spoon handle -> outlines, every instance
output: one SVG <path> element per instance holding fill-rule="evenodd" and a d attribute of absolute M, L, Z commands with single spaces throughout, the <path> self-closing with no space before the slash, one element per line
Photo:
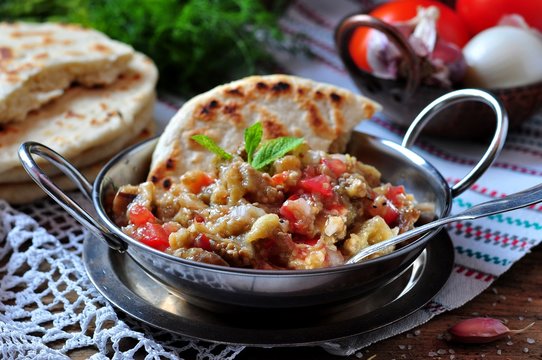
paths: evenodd
<path fill-rule="evenodd" d="M 478 204 L 460 213 L 439 219 L 415 228 L 390 239 L 374 244 L 363 249 L 346 261 L 346 264 L 353 264 L 358 262 L 368 256 L 384 250 L 390 246 L 395 245 L 427 232 L 434 229 L 455 221 L 470 220 L 509 211 L 528 206 L 542 201 L 542 183 L 530 188 L 507 196 L 502 198 L 493 200 Z"/>

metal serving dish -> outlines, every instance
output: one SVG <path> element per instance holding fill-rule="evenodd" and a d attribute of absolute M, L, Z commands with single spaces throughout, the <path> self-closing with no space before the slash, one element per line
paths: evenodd
<path fill-rule="evenodd" d="M 47 147 L 33 142 L 22 144 L 19 153 L 22 164 L 38 185 L 95 235 L 107 242 L 109 246 L 130 256 L 150 276 L 191 303 L 215 310 L 230 310 L 277 309 L 316 306 L 348 300 L 389 283 L 409 267 L 425 248 L 426 244 L 440 229 L 435 229 L 387 255 L 361 263 L 313 270 L 270 271 L 216 266 L 178 258 L 151 248 L 127 236 L 108 216 L 108 207 L 118 188 L 126 184 L 136 184 L 145 180 L 151 157 L 158 139 L 152 139 L 134 146 L 117 155 L 102 169 L 93 186 L 66 160 Z M 432 202 L 435 207 L 435 216 L 439 218 L 449 214 L 452 204 L 452 199 L 476 181 L 491 164 L 502 148 L 506 135 L 508 123 L 506 112 L 499 100 L 482 90 L 466 89 L 449 93 L 436 100 L 421 112 L 405 136 L 402 145 L 357 132 L 353 133 L 348 151 L 362 161 L 376 166 L 383 173 L 383 180 L 404 185 L 408 192 L 413 193 L 419 202 Z M 496 113 L 496 131 L 487 150 L 480 161 L 462 181 L 450 187 L 436 168 L 408 148 L 412 144 L 427 121 L 444 108 L 455 103 L 472 100 L 484 102 Z M 41 156 L 55 165 L 73 180 L 95 209 L 98 217 L 91 215 L 53 183 L 41 170 L 34 160 L 33 155 Z"/>

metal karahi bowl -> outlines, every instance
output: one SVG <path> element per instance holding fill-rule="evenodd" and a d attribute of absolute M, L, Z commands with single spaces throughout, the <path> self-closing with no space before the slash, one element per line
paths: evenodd
<path fill-rule="evenodd" d="M 419 112 L 433 100 L 453 90 L 421 84 L 421 69 L 420 62 L 408 41 L 391 25 L 379 19 L 362 12 L 345 17 L 337 26 L 335 32 L 335 44 L 339 55 L 351 78 L 363 94 L 377 101 L 383 105 L 384 111 L 394 123 L 405 128 L 409 126 Z M 361 27 L 372 28 L 383 33 L 397 46 L 408 67 L 408 78 L 395 80 L 391 79 L 383 79 L 361 69 L 354 64 L 349 52 L 349 43 L 355 30 Z M 494 126 L 493 115 L 489 108 L 475 102 L 464 102 L 443 111 L 424 129 L 424 133 L 445 138 L 465 140 L 483 139 L 493 132 Z M 489 91 L 501 100 L 507 110 L 511 129 L 518 127 L 542 108 L 542 81 L 526 85 L 500 89 L 482 89 Z M 455 89 L 461 88 L 461 84 L 455 84 Z"/>
<path fill-rule="evenodd" d="M 22 164 L 38 185 L 97 237 L 107 242 L 109 246 L 129 256 L 151 277 L 189 302 L 210 309 L 219 311 L 298 308 L 333 304 L 351 299 L 382 286 L 394 279 L 410 266 L 425 248 L 426 244 L 440 229 L 432 231 L 387 255 L 356 264 L 310 270 L 285 270 L 277 271 L 246 269 L 211 265 L 178 258 L 154 249 L 127 236 L 113 221 L 108 214 L 111 202 L 118 188 L 123 185 L 140 183 L 146 179 L 151 158 L 157 139 L 152 139 L 134 146 L 120 153 L 102 169 L 93 186 L 83 176 L 80 172 L 59 155 L 43 145 L 31 142 L 22 144 L 19 153 Z M 348 151 L 362 161 L 375 166 L 381 171 L 383 180 L 396 184 L 401 184 L 421 202 L 433 203 L 435 217 L 440 218 L 450 213 L 453 197 L 458 195 L 476 181 L 491 164 L 502 148 L 506 136 L 508 123 L 506 112 L 500 101 L 488 93 L 472 89 L 454 92 L 439 98 L 422 111 L 405 136 L 402 145 L 358 132 L 353 132 Z M 495 112 L 497 121 L 496 131 L 488 148 L 479 162 L 465 178 L 451 188 L 438 170 L 420 156 L 409 149 L 425 124 L 444 108 L 456 103 L 471 100 L 484 102 Z M 41 170 L 34 159 L 35 154 L 54 164 L 73 180 L 92 205 L 97 215 L 91 215 L 53 183 Z"/>

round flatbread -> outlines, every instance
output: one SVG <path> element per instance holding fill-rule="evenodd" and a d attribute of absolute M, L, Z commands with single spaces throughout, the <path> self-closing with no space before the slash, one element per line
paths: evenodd
<path fill-rule="evenodd" d="M 151 97 L 148 102 L 135 117 L 132 126 L 126 128 L 124 132 L 114 139 L 105 144 L 101 144 L 86 150 L 77 156 L 68 159 L 73 165 L 79 168 L 83 168 L 104 159 L 110 158 L 121 150 L 129 143 L 133 141 L 133 138 L 143 131 L 154 118 L 155 97 Z M 7 170 L 0 174 L 0 184 L 24 182 L 28 181 L 28 175 L 19 163 L 16 167 Z M 44 171 L 51 175 L 56 175 L 60 173 L 58 169 L 48 164 L 43 164 Z"/>
<path fill-rule="evenodd" d="M 210 137 L 221 147 L 227 151 L 234 152 L 243 142 L 244 129 L 257 122 L 261 122 L 264 132 L 264 139 L 290 135 L 304 138 L 313 149 L 335 152 L 344 151 L 353 127 L 363 120 L 371 117 L 381 106 L 367 98 L 338 87 L 288 75 L 251 76 L 250 77 L 217 87 L 188 101 L 182 107 L 169 123 L 161 136 L 153 154 L 151 167 L 148 179 L 158 184 L 169 177 L 180 176 L 188 170 L 197 169 L 208 171 L 212 169 L 214 155 L 191 139 L 194 134 L 204 134 Z"/>
<path fill-rule="evenodd" d="M 76 158 L 86 151 L 99 146 L 105 146 L 130 130 L 137 120 L 137 116 L 155 96 L 155 87 L 158 75 L 156 67 L 150 59 L 138 52 L 131 61 L 127 71 L 114 83 L 105 87 L 95 88 L 73 87 L 67 90 L 62 97 L 31 113 L 26 121 L 0 125 L 0 174 L 18 166 L 19 162 L 17 154 L 17 150 L 20 144 L 30 140 L 42 143 L 52 148 L 68 159 Z"/>
<path fill-rule="evenodd" d="M 10 203 L 15 205 L 29 203 L 47 196 L 39 186 L 33 182 L 27 174 L 25 182 L 11 183 L 0 185 L 0 199 L 3 199 Z M 155 121 L 152 118 L 145 126 L 143 130 L 129 141 L 124 147 L 127 147 L 145 140 L 155 135 L 156 127 Z M 99 172 L 109 159 L 103 159 L 80 170 L 90 182 L 93 182 Z M 69 179 L 63 175 L 50 176 L 53 182 L 59 186 L 64 191 L 72 191 L 78 187 Z"/>
<path fill-rule="evenodd" d="M 0 123 L 27 120 L 28 112 L 63 94 L 65 90 L 74 82 L 88 86 L 109 84 L 115 81 L 120 73 L 125 71 L 134 54 L 134 50 L 130 46 L 111 39 L 102 33 L 75 25 L 48 23 L 19 23 L 0 23 Z"/>

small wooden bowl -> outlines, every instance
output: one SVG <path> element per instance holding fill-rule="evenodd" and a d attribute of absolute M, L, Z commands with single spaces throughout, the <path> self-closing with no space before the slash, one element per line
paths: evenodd
<path fill-rule="evenodd" d="M 448 92 L 461 88 L 447 89 L 422 85 L 420 81 L 420 63 L 412 48 L 404 36 L 399 33 L 394 27 L 379 19 L 365 14 L 355 14 L 347 17 L 340 22 L 335 32 L 335 41 L 338 52 L 352 79 L 363 94 L 381 103 L 385 114 L 395 123 L 405 128 L 409 126 L 419 112 L 433 100 Z M 381 31 L 398 47 L 406 61 L 409 77 L 405 80 L 396 80 L 382 79 L 360 69 L 355 65 L 350 55 L 348 47 L 353 31 L 360 27 L 368 27 Z M 424 129 L 424 133 L 436 136 L 449 138 L 472 139 L 488 138 L 493 132 L 495 127 L 492 111 L 484 104 L 477 102 L 462 102 L 440 112 L 433 122 Z M 516 128 L 542 107 L 542 81 L 528 85 L 504 89 L 483 89 L 493 93 L 503 102 L 508 112 L 510 129 Z"/>

